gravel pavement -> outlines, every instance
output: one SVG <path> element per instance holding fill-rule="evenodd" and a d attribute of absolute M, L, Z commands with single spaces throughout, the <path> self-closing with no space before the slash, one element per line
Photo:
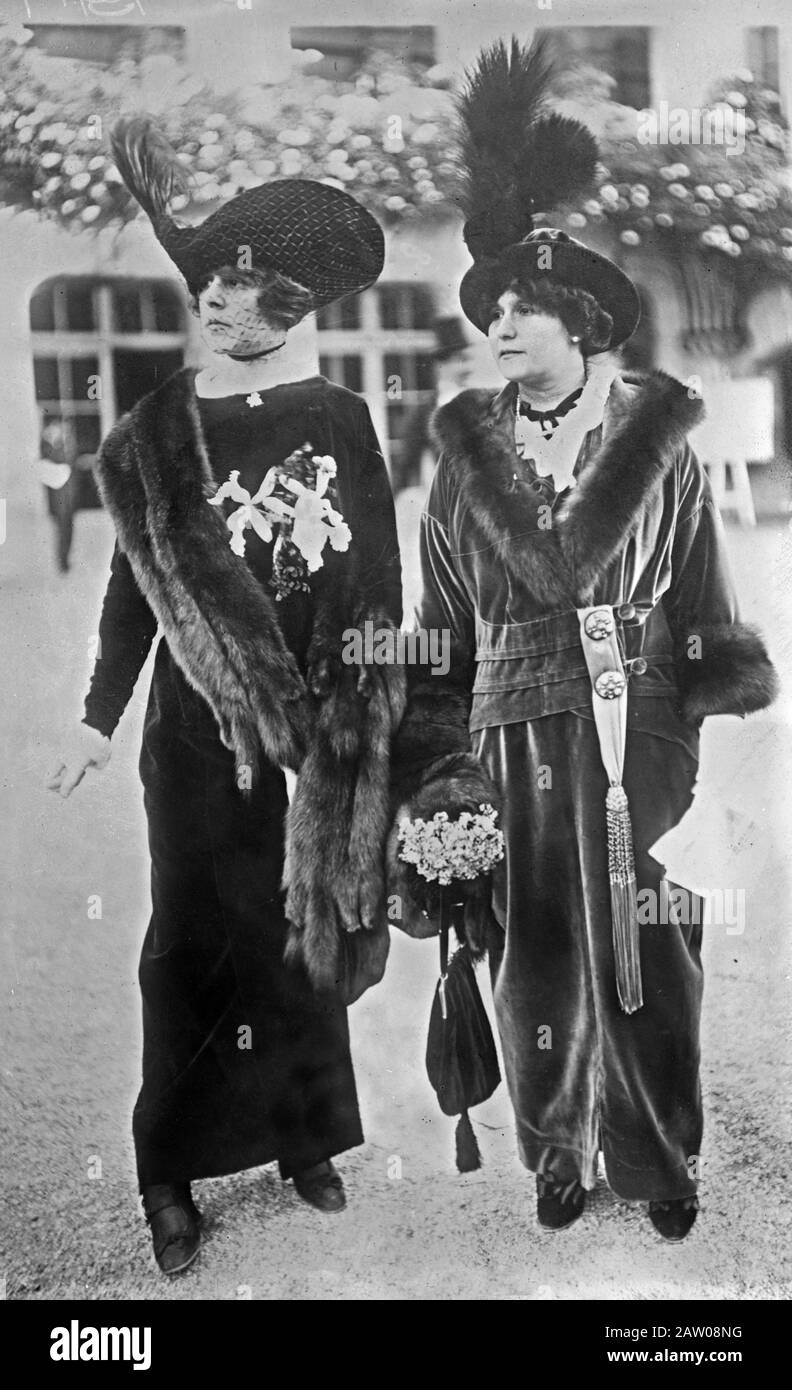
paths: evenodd
<path fill-rule="evenodd" d="M 108 520 L 99 512 L 78 515 L 72 573 L 55 574 L 47 516 L 35 504 L 11 509 L 3 560 L 6 621 L 2 744 L 4 899 L 2 930 L 4 997 L 2 1166 L 5 1192 L 0 1271 L 11 1299 L 660 1299 L 781 1298 L 790 1293 L 790 882 L 790 707 L 788 701 L 752 721 L 714 720 L 706 728 L 703 766 L 726 770 L 763 811 L 754 849 L 760 867 L 750 888 L 745 933 L 705 930 L 704 1083 L 706 1106 L 702 1213 L 690 1239 L 669 1247 L 652 1230 L 644 1208 L 617 1201 L 602 1179 L 580 1223 L 560 1235 L 539 1232 L 534 1219 L 532 1178 L 519 1167 L 504 1086 L 474 1117 L 485 1166 L 476 1175 L 458 1176 L 453 1165 L 453 1122 L 440 1115 L 424 1072 L 423 1052 L 436 966 L 436 942 L 412 942 L 395 931 L 388 974 L 350 1013 L 366 1143 L 340 1160 L 350 1202 L 344 1214 L 326 1217 L 303 1204 L 273 1166 L 194 1185 L 204 1215 L 205 1247 L 193 1268 L 171 1281 L 158 1274 L 137 1202 L 129 1118 L 138 1082 L 140 1036 L 135 963 L 148 914 L 145 824 L 135 765 L 148 680 L 143 678 L 114 741 L 113 761 L 64 801 L 43 789 L 44 772 L 58 748 L 58 727 L 78 718 L 112 541 Z M 746 614 L 771 631 L 792 594 L 792 534 L 779 523 L 729 535 Z M 412 555 L 420 498 L 407 495 L 398 509 L 407 552 Z M 789 620 L 772 645 L 788 676 L 792 671 Z M 417 578 L 410 563 L 407 590 L 414 598 Z"/>

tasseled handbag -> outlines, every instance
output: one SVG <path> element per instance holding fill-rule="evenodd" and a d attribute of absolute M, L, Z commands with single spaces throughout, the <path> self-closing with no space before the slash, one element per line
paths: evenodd
<path fill-rule="evenodd" d="M 500 1082 L 500 1072 L 493 1034 L 478 988 L 469 946 L 463 943 L 448 960 L 449 928 L 453 913 L 460 909 L 448 903 L 446 891 L 441 890 L 440 975 L 433 1001 L 428 1032 L 426 1058 L 427 1073 L 443 1112 L 448 1116 L 459 1115 L 456 1131 L 456 1164 L 459 1172 L 476 1171 L 481 1165 L 481 1158 L 468 1110 L 490 1098 Z"/>

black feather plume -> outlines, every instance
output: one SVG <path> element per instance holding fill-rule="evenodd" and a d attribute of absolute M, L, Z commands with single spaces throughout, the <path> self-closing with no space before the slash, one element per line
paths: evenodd
<path fill-rule="evenodd" d="M 174 195 L 187 190 L 187 179 L 172 147 L 146 116 L 120 119 L 111 132 L 110 143 L 117 169 L 126 186 L 155 225 L 169 219 L 169 205 Z"/>
<path fill-rule="evenodd" d="M 527 135 L 538 117 L 546 97 L 553 66 L 546 37 L 541 35 L 526 52 L 514 37 L 509 51 L 502 40 L 481 52 L 474 68 L 466 72 L 467 84 L 457 103 L 462 123 L 461 150 L 466 176 L 466 210 L 471 217 L 483 212 L 493 195 L 500 196 L 511 184 L 515 164 L 521 157 Z"/>
<path fill-rule="evenodd" d="M 584 190 L 593 182 L 599 153 L 596 140 L 586 126 L 575 120 L 552 113 L 538 122 L 531 135 L 530 149 L 525 152 L 525 164 L 530 160 L 530 167 L 525 169 L 525 179 L 532 180 L 531 199 L 536 211 L 548 211 Z"/>
<path fill-rule="evenodd" d="M 466 74 L 466 86 L 457 102 L 461 125 L 461 157 L 464 170 L 461 201 L 466 214 L 465 239 L 475 259 L 521 240 L 532 228 L 534 214 L 548 211 L 583 190 L 593 181 L 598 155 L 597 143 L 586 126 L 545 109 L 554 68 L 549 37 L 540 34 L 527 49 L 514 37 L 508 50 L 503 40 L 482 51 L 474 68 Z"/>

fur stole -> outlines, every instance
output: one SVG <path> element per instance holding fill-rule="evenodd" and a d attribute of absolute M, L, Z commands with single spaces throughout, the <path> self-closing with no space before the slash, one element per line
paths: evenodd
<path fill-rule="evenodd" d="M 222 514 L 206 502 L 216 488 L 204 440 L 191 371 L 186 368 L 140 401 L 109 435 L 96 461 L 96 482 L 139 586 L 158 619 L 175 662 L 214 713 L 222 741 L 254 778 L 261 750 L 272 763 L 298 771 L 297 787 L 287 824 L 286 879 L 291 955 L 302 957 L 316 987 L 335 989 L 344 974 L 341 935 L 361 928 L 382 975 L 384 922 L 383 851 L 387 828 L 390 742 L 404 709 L 404 672 L 394 665 L 361 670 L 340 662 L 341 631 L 370 619 L 381 627 L 393 626 L 385 613 L 370 610 L 357 581 L 353 553 L 332 556 L 332 578 L 317 588 L 307 683 L 284 639 L 273 601 L 230 547 Z M 357 953 L 365 975 L 365 945 Z"/>

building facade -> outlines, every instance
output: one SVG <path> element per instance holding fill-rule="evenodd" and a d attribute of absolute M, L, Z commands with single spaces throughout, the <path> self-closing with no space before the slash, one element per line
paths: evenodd
<path fill-rule="evenodd" d="M 744 67 L 779 92 L 787 115 L 792 97 L 791 26 L 786 5 L 771 0 L 726 14 L 711 0 L 658 7 L 645 0 L 538 0 L 531 4 L 492 0 L 485 6 L 436 0 L 402 0 L 397 25 L 383 0 L 345 0 L 342 24 L 327 24 L 328 11 L 312 0 L 72 0 L 19 0 L 19 18 L 41 50 L 91 66 L 110 64 L 119 51 L 154 42 L 219 87 L 278 81 L 288 70 L 294 48 L 316 51 L 317 71 L 348 78 L 367 50 L 384 48 L 415 61 L 463 69 L 481 45 L 516 31 L 526 39 L 533 28 L 552 29 L 570 64 L 597 67 L 612 75 L 615 99 L 640 108 L 661 100 L 682 106 L 703 105 L 712 82 Z M 40 505 L 35 465 L 42 425 L 60 416 L 85 473 L 84 504 L 92 502 L 88 465 L 104 432 L 137 397 L 183 362 L 199 362 L 202 346 L 171 266 L 143 218 L 118 233 L 73 235 L 28 213 L 0 212 L 4 253 L 0 265 L 3 300 L 2 342 L 5 497 Z M 373 290 L 327 310 L 298 330 L 306 367 L 365 394 L 390 463 L 397 460 L 406 413 L 432 391 L 433 319 L 458 312 L 457 286 L 469 262 L 457 219 L 432 217 L 389 232 L 385 273 Z M 762 408 L 773 414 L 771 455 L 792 454 L 792 293 L 759 290 L 744 311 L 746 332 L 740 345 L 724 350 L 724 304 L 704 286 L 686 286 L 675 272 L 639 249 L 616 245 L 595 228 L 602 248 L 615 255 L 641 288 L 645 322 L 631 352 L 634 366 L 658 365 L 724 399 L 725 384 L 735 379 L 771 382 Z M 766 467 L 752 472 L 759 511 L 780 511 L 786 503 L 778 472 Z M 483 385 L 497 380 L 485 342 L 476 344 L 475 375 Z"/>

